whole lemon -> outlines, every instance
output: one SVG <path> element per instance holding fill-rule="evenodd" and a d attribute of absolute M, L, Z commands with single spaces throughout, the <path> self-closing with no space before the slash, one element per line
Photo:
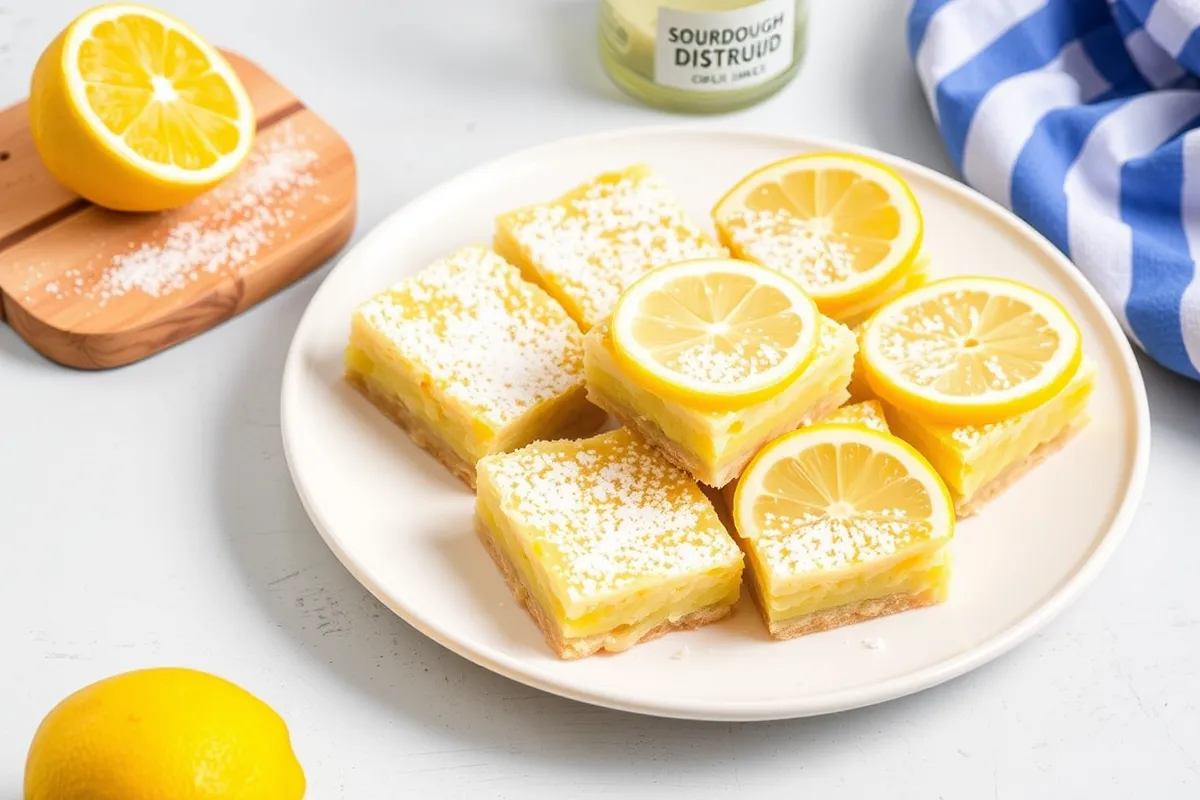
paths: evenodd
<path fill-rule="evenodd" d="M 203 672 L 179 668 L 158 668 L 131 672 L 107 678 L 75 692 L 52 709 L 34 734 L 25 769 L 25 800 L 301 800 L 305 794 L 305 777 L 292 749 L 286 724 L 268 705 L 234 684 Z"/>

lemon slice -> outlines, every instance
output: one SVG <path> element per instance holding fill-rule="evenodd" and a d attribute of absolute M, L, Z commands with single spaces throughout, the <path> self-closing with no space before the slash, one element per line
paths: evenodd
<path fill-rule="evenodd" d="M 54 178 L 83 197 L 109 208 L 140 211 L 159 210 L 186 203 L 233 172 L 249 153 L 255 130 L 255 113 L 246 91 L 225 59 L 185 24 L 157 10 L 131 4 L 110 4 L 91 9 L 74 20 L 44 52 L 35 69 L 30 100 L 31 129 L 37 149 Z"/>
<path fill-rule="evenodd" d="M 733 255 L 785 272 L 801 283 L 825 314 L 839 319 L 842 311 L 861 305 L 882 289 L 896 282 L 918 257 L 923 237 L 922 215 L 914 195 L 900 175 L 886 165 L 858 155 L 835 153 L 806 154 L 775 162 L 746 176 L 716 204 L 713 213 L 720 235 Z"/>
<path fill-rule="evenodd" d="M 651 271 L 626 290 L 614 309 L 611 326 L 614 351 L 639 381 L 655 392 L 702 409 L 720 410 L 745 406 L 775 394 L 797 377 L 813 358 L 818 339 L 820 319 L 815 305 L 798 284 L 780 273 L 748 262 L 725 259 L 702 259 L 674 264 Z"/>
<path fill-rule="evenodd" d="M 904 295 L 877 310 L 865 325 L 860 337 L 864 377 L 880 398 L 928 419 L 955 424 L 983 424 L 1030 411 L 1054 396 L 1070 381 L 1082 359 L 1081 333 L 1061 303 L 1040 291 L 1015 281 L 986 277 L 963 277 L 938 281 Z"/>
<path fill-rule="evenodd" d="M 875 557 L 900 555 L 908 548 L 942 542 L 953 536 L 955 515 L 950 495 L 937 473 L 915 449 L 893 435 L 852 424 L 818 424 L 784 435 L 763 448 L 741 476 L 733 500 L 732 512 L 738 534 L 748 539 L 802 535 L 808 561 L 825 569 L 849 568 Z"/>

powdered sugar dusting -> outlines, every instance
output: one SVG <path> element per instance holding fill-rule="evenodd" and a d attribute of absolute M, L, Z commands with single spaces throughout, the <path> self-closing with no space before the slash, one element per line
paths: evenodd
<path fill-rule="evenodd" d="M 440 260 L 363 305 L 357 313 L 370 329 L 390 342 L 399 358 L 411 363 L 448 396 L 467 406 L 472 412 L 496 428 L 507 424 L 539 403 L 553 398 L 582 382 L 582 335 L 575 324 L 550 297 L 521 279 L 518 270 L 484 247 L 468 247 Z"/>
<path fill-rule="evenodd" d="M 951 431 L 951 437 L 957 443 L 968 449 L 975 447 L 994 432 L 1002 429 L 1015 428 L 1020 425 L 1023 420 L 1027 415 L 1018 415 L 1018 416 L 997 422 L 974 425 L 955 426 Z"/>
<path fill-rule="evenodd" d="M 309 145 L 306 135 L 296 132 L 288 120 L 262 134 L 246 163 L 238 173 L 182 211 L 164 213 L 164 225 L 150 242 L 127 242 L 127 249 L 103 263 L 90 262 L 82 268 L 72 268 L 63 274 L 68 279 L 45 284 L 45 291 L 57 299 L 76 297 L 97 300 L 100 307 L 126 294 L 137 293 L 157 298 L 179 291 L 207 276 L 219 274 L 239 275 L 254 265 L 256 256 L 275 240 L 290 238 L 289 224 L 297 218 L 296 204 L 305 190 L 315 185 L 313 170 L 319 155 Z M 194 213 L 197 206 L 205 211 L 198 216 Z"/>
<path fill-rule="evenodd" d="M 890 431 L 881 403 L 877 400 L 869 400 L 858 403 L 847 405 L 822 418 L 817 422 L 835 424 L 857 424 L 884 433 L 889 433 Z"/>
<path fill-rule="evenodd" d="M 505 515 L 529 534 L 528 551 L 546 554 L 542 564 L 570 603 L 602 602 L 605 597 L 649 579 L 671 580 L 718 569 L 731 569 L 740 563 L 741 553 L 718 520 L 712 505 L 688 475 L 666 461 L 656 450 L 628 430 L 622 429 L 579 442 L 539 443 L 509 454 L 486 457 L 478 466 L 481 479 L 496 488 Z"/>
<path fill-rule="evenodd" d="M 857 278 L 864 267 L 858 263 L 861 245 L 853 245 L 847 240 L 824 235 L 814 230 L 810 222 L 782 211 L 744 210 L 733 214 L 720 222 L 735 249 L 741 256 L 789 275 L 810 291 L 826 290 L 841 283 Z"/>
<path fill-rule="evenodd" d="M 710 242 L 698 226 L 685 214 L 662 180 L 644 168 L 631 168 L 621 172 L 605 174 L 551 203 L 523 208 L 501 217 L 500 224 L 586 331 L 610 314 L 622 290 L 651 268 L 681 261 L 725 255 L 723 249 Z"/>
<path fill-rule="evenodd" d="M 819 513 L 793 515 L 766 513 L 764 535 L 756 539 L 755 546 L 773 574 L 781 578 L 810 573 L 843 569 L 853 565 L 889 557 L 918 542 L 928 540 L 933 533 L 927 521 L 907 519 L 900 508 L 878 512 L 869 520 L 859 517 L 844 519 Z"/>
<path fill-rule="evenodd" d="M 719 384 L 734 384 L 771 370 L 782 362 L 785 354 L 781 351 L 762 343 L 753 343 L 759 346 L 748 346 L 743 341 L 730 346 L 725 340 L 706 338 L 680 351 L 666 362 L 668 367 L 680 374 L 692 379 Z"/>

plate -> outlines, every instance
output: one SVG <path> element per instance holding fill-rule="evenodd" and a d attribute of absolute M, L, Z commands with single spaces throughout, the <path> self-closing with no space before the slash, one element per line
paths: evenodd
<path fill-rule="evenodd" d="M 302 503 L 333 552 L 368 590 L 416 629 L 471 661 L 530 686 L 593 704 L 661 716 L 719 720 L 763 720 L 815 715 L 877 703 L 936 685 L 994 659 L 1045 625 L 1077 596 L 1110 558 L 1130 523 L 1143 487 L 1149 450 L 1149 418 L 1144 386 L 1131 349 L 1112 314 L 1066 259 L 1030 227 L 985 197 L 929 169 L 880 153 L 866 153 L 890 164 L 909 181 L 925 212 L 927 247 L 937 275 L 972 273 L 1010 277 L 1036 285 L 1060 298 L 1080 322 L 1088 355 L 1100 365 L 1091 424 L 1050 461 L 958 528 L 951 598 L 942 605 L 785 642 L 771 641 L 747 596 L 729 620 L 699 630 L 669 635 L 622 653 L 563 663 L 548 650 L 535 626 L 513 599 L 472 529 L 473 495 L 342 381 L 342 356 L 353 308 L 372 294 L 464 244 L 489 241 L 496 213 L 554 196 L 597 173 L 642 161 L 661 173 L 698 221 L 734 181 L 757 166 L 804 151 L 862 149 L 799 137 L 707 128 L 667 127 L 614 132 L 548 144 L 479 167 L 439 186 L 386 219 L 333 268 L 302 318 L 288 356 L 282 387 L 282 432 L 289 466 Z"/>

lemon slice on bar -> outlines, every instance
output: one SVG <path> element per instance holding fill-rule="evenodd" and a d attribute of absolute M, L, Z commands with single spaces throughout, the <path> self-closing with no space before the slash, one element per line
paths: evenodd
<path fill-rule="evenodd" d="M 894 405 L 933 420 L 953 424 L 981 424 L 1021 414 L 1039 406 L 1059 392 L 1073 377 L 1082 359 L 1081 332 L 1065 308 L 1054 298 L 1028 285 L 1004 279 L 985 277 L 962 277 L 938 281 L 897 298 L 875 312 L 859 335 L 864 376 L 875 393 Z"/>
<path fill-rule="evenodd" d="M 910 547 L 948 539 L 953 536 L 955 515 L 949 492 L 933 468 L 914 448 L 892 435 L 853 424 L 818 424 L 787 434 L 771 442 L 758 453 L 740 477 L 731 507 L 738 535 L 748 539 L 811 533 L 810 557 L 847 565 L 876 552 L 901 553 Z"/>
<path fill-rule="evenodd" d="M 743 178 L 717 204 L 712 212 L 723 242 L 736 257 L 760 263 L 791 275 L 811 294 L 823 313 L 838 319 L 844 311 L 859 307 L 900 280 L 916 261 L 923 239 L 923 220 L 917 201 L 902 177 L 891 168 L 867 157 L 843 153 L 805 154 L 772 163 Z"/>
<path fill-rule="evenodd" d="M 813 301 L 796 282 L 780 273 L 755 264 L 730 259 L 703 259 L 674 264 L 651 271 L 627 289 L 619 299 L 610 322 L 615 354 L 638 381 L 655 392 L 697 408 L 719 410 L 743 407 L 776 394 L 794 380 L 812 360 L 818 341 L 820 317 Z"/>
<path fill-rule="evenodd" d="M 118 210 L 153 211 L 185 204 L 232 173 L 249 154 L 255 131 L 255 113 L 248 95 L 228 61 L 185 24 L 157 10 L 134 4 L 117 3 L 95 7 L 75 19 L 44 52 L 35 69 L 30 96 L 30 125 L 36 147 L 51 174 L 66 187 L 97 204 Z"/>

